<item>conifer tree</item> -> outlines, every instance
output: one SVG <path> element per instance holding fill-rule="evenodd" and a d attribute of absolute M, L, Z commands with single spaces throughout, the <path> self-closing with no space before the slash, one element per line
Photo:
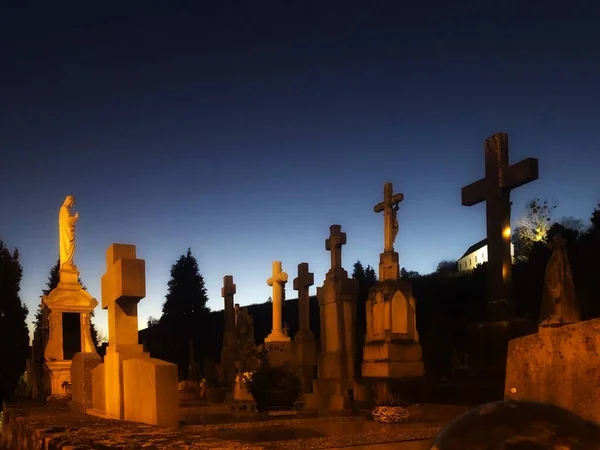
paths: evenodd
<path fill-rule="evenodd" d="M 208 298 L 203 277 L 200 273 L 197 261 L 189 247 L 186 254 L 181 256 L 171 268 L 171 278 L 168 283 L 168 291 L 162 307 L 162 316 L 159 323 L 166 325 L 163 330 L 165 340 L 168 342 L 169 351 L 163 358 L 179 365 L 181 379 L 185 378 L 188 367 L 189 351 L 188 351 L 190 340 L 194 342 L 196 353 L 200 352 L 202 348 L 201 342 L 206 338 L 210 328 L 209 319 L 209 309 L 206 305 Z"/>
<path fill-rule="evenodd" d="M 11 254 L 2 241 L 0 241 L 0 342 L 4 343 L 0 347 L 0 402 L 9 397 L 14 393 L 19 381 L 25 370 L 29 349 L 29 334 L 26 322 L 28 311 L 25 305 L 21 302 L 19 294 L 22 275 L 22 268 L 19 262 L 19 254 L 17 249 Z"/>

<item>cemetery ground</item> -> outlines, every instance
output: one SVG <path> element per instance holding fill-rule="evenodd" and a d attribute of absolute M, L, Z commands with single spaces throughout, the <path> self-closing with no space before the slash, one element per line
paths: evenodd
<path fill-rule="evenodd" d="M 373 421 L 369 416 L 369 411 L 357 409 L 345 412 L 329 412 L 299 409 L 294 416 L 269 416 L 255 412 L 233 411 L 232 406 L 238 407 L 244 403 L 228 401 L 220 404 L 212 404 L 202 401 L 183 401 L 180 405 L 180 429 L 174 430 L 140 423 L 107 419 L 91 415 L 72 412 L 68 405 L 68 400 L 52 401 L 43 406 L 37 402 L 23 398 L 10 404 L 5 413 L 5 433 L 2 437 L 3 449 L 37 448 L 60 449 L 129 449 L 136 448 L 159 449 L 166 448 L 189 449 L 318 449 L 333 448 L 374 449 L 378 448 L 412 450 L 426 449 L 434 436 L 452 420 L 471 408 L 462 406 L 424 404 L 411 406 L 411 419 L 399 424 L 383 424 Z"/>

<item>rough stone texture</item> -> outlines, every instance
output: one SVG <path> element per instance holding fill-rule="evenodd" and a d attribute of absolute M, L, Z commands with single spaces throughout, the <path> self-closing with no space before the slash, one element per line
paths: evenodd
<path fill-rule="evenodd" d="M 430 450 L 505 449 L 599 450 L 600 446 L 600 426 L 587 422 L 566 410 L 556 406 L 529 402 L 498 402 L 482 405 L 463 415 L 445 428 L 435 439 Z"/>
<path fill-rule="evenodd" d="M 508 353 L 505 389 L 505 399 L 537 401 L 553 404 L 567 409 L 589 420 L 600 421 L 600 318 L 558 328 L 541 328 L 539 333 L 510 341 Z"/>
<path fill-rule="evenodd" d="M 365 419 L 366 414 L 359 416 L 341 416 L 333 414 L 315 418 L 274 419 L 262 420 L 255 414 L 247 415 L 257 420 L 238 423 L 220 423 L 212 425 L 194 425 L 182 427 L 179 431 L 126 421 L 119 421 L 80 414 L 69 411 L 65 401 L 61 404 L 53 403 L 43 407 L 29 401 L 12 405 L 8 408 L 3 436 L 5 445 L 10 449 L 29 450 L 44 448 L 51 449 L 162 449 L 301 449 L 332 448 L 349 445 L 365 445 L 419 439 L 430 439 L 451 420 L 464 412 L 464 408 L 436 405 L 420 405 L 411 409 L 411 419 L 407 422 L 395 425 L 385 425 Z"/>
<path fill-rule="evenodd" d="M 124 419 L 165 427 L 178 428 L 179 421 L 178 369 L 177 365 L 153 358 L 145 359 L 133 358 L 123 362 Z"/>
<path fill-rule="evenodd" d="M 78 412 L 85 412 L 85 408 L 92 408 L 92 370 L 101 363 L 101 357 L 96 353 L 80 353 L 75 354 L 72 361 L 71 368 L 71 388 L 72 396 L 71 409 Z"/>

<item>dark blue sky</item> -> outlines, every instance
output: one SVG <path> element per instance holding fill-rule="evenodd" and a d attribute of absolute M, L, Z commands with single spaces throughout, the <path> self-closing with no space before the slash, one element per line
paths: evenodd
<path fill-rule="evenodd" d="M 376 267 L 383 244 L 383 218 L 372 212 L 387 180 L 406 196 L 399 213 L 400 231 L 396 242 L 402 266 L 427 274 L 442 259 L 457 259 L 468 246 L 485 236 L 485 206 L 461 207 L 460 188 L 483 177 L 483 140 L 498 131 L 509 133 L 511 163 L 533 156 L 540 159 L 540 179 L 513 192 L 513 223 L 533 197 L 557 200 L 556 217 L 575 216 L 587 221 L 600 196 L 600 39 L 598 2 L 509 1 L 505 2 L 424 2 L 382 1 L 252 1 L 232 2 L 77 2 L 44 2 L 44 6 L 6 8 L 0 16 L 1 84 L 0 240 L 20 249 L 24 268 L 22 296 L 33 314 L 49 270 L 58 255 L 57 213 L 66 194 L 74 194 L 81 217 L 78 224 L 76 262 L 91 293 L 100 300 L 100 278 L 105 270 L 105 250 L 111 242 L 134 243 L 147 266 L 147 298 L 140 303 L 140 323 L 160 314 L 171 265 L 189 246 L 199 262 L 213 309 L 221 309 L 220 289 L 223 275 L 232 274 L 237 285 L 237 303 L 264 302 L 271 293 L 266 281 L 277 258 L 293 280 L 299 262 L 307 261 L 320 284 L 330 262 L 324 247 L 329 225 L 339 222 L 348 236 L 342 259 L 348 272 L 357 259 Z M 99 327 L 105 328 L 105 312 L 97 311 Z M 287 297 L 296 297 L 289 282 Z"/>

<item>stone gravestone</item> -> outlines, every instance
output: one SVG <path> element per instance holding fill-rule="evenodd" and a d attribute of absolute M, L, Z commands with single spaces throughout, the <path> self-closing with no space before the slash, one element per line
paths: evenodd
<path fill-rule="evenodd" d="M 380 255 L 379 280 L 370 288 L 368 300 L 365 305 L 367 324 L 362 366 L 363 379 L 355 383 L 355 398 L 360 401 L 372 400 L 371 395 L 391 390 L 391 379 L 395 380 L 394 385 L 401 383 L 415 391 L 415 386 L 424 387 L 422 352 L 416 325 L 416 303 L 410 284 L 400 279 L 399 272 L 399 255 L 394 249 L 394 241 L 399 229 L 397 217 L 398 205 L 404 198 L 403 194 L 393 194 L 393 183 L 384 183 L 384 201 L 374 206 L 374 212 L 384 212 L 384 252 Z"/>
<path fill-rule="evenodd" d="M 323 286 L 317 288 L 317 295 L 320 309 L 321 345 L 321 351 L 317 356 L 317 375 L 318 379 L 313 381 L 313 393 L 305 395 L 307 407 L 313 409 L 322 408 L 334 410 L 340 410 L 348 408 L 350 404 L 350 393 L 353 389 L 354 375 L 356 304 L 358 289 L 357 281 L 349 278 L 341 263 L 341 248 L 346 242 L 346 234 L 341 232 L 341 225 L 331 225 L 330 230 L 330 236 L 326 241 L 326 250 L 331 251 L 331 267 L 327 274 Z"/>
<path fill-rule="evenodd" d="M 93 407 L 113 418 L 140 422 L 172 428 L 179 428 L 178 372 L 177 365 L 153 358 L 148 354 L 138 342 L 138 323 L 137 304 L 145 295 L 145 261 L 136 258 L 136 249 L 134 245 L 113 244 L 108 248 L 106 257 L 107 271 L 102 278 L 102 308 L 108 310 L 109 344 L 104 362 L 93 370 Z"/>
<path fill-rule="evenodd" d="M 265 347 L 269 353 L 269 357 L 271 364 L 277 366 L 286 365 L 290 362 L 291 354 L 291 339 L 284 331 L 282 324 L 283 303 L 285 294 L 284 289 L 288 279 L 288 274 L 282 271 L 282 263 L 279 261 L 274 261 L 272 275 L 267 281 L 268 286 L 272 286 L 272 308 L 273 316 L 272 320 L 273 326 L 271 333 L 265 339 Z"/>
<path fill-rule="evenodd" d="M 314 335 L 310 329 L 309 316 L 309 287 L 314 284 L 314 274 L 309 272 L 309 264 L 305 262 L 298 265 L 298 277 L 294 279 L 293 284 L 294 289 L 298 291 L 298 310 L 299 326 L 292 343 L 293 363 L 305 385 L 305 390 L 312 388 L 312 381 L 315 377 L 316 357 L 316 345 Z"/>
<path fill-rule="evenodd" d="M 65 344 L 63 340 L 63 318 L 76 319 L 72 322 L 79 325 L 79 339 L 75 339 L 77 346 L 75 353 L 80 352 L 98 355 L 92 339 L 89 316 L 98 303 L 79 283 L 79 272 L 74 263 L 75 243 L 75 225 L 79 217 L 78 213 L 71 215 L 71 208 L 75 203 L 74 196 L 68 195 L 62 205 L 59 212 L 59 285 L 47 295 L 42 297 L 44 329 L 48 329 L 48 338 L 41 341 L 45 342 L 44 355 L 43 380 L 45 396 L 63 396 L 68 395 L 67 387 L 71 382 L 71 357 L 65 357 Z M 82 400 L 76 396 L 75 401 Z"/>
<path fill-rule="evenodd" d="M 472 206 L 482 202 L 486 202 L 486 215 L 488 254 L 488 298 L 485 321 L 481 323 L 471 324 L 468 331 L 468 353 L 469 369 L 480 372 L 486 380 L 503 382 L 506 363 L 506 358 L 509 339 L 535 332 L 535 326 L 531 321 L 516 318 L 516 308 L 512 298 L 512 285 L 511 281 L 512 265 L 510 249 L 511 238 L 510 217 L 510 194 L 511 190 L 538 179 L 538 159 L 529 158 L 510 166 L 508 151 L 508 136 L 503 133 L 497 133 L 485 141 L 485 178 L 462 188 L 462 206 Z"/>
<path fill-rule="evenodd" d="M 506 377 L 504 393 L 506 400 L 524 400 L 554 404 L 567 409 L 589 420 L 600 422 L 600 326 L 600 319 L 579 322 L 580 312 L 575 293 L 570 266 L 562 236 L 556 235 L 553 240 L 553 252 L 547 265 L 540 318 L 539 333 L 514 339 L 509 342 Z"/>

